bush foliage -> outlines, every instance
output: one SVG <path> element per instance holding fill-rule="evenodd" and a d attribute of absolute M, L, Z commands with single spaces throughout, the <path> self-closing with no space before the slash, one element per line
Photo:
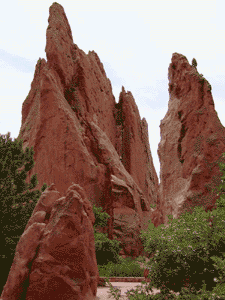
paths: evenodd
<path fill-rule="evenodd" d="M 94 230 L 95 244 L 96 254 L 97 264 L 100 265 L 105 265 L 109 262 L 115 263 L 115 264 L 120 262 L 119 252 L 121 251 L 120 242 L 116 240 L 109 240 L 107 232 L 106 234 L 99 232 L 95 231 L 97 227 L 105 227 L 107 224 L 107 220 L 110 216 L 105 212 L 102 212 L 102 207 L 97 208 L 94 204 L 93 206 L 93 210 L 96 220 L 95 219 Z"/>
<path fill-rule="evenodd" d="M 27 176 L 27 172 L 31 170 L 34 166 L 33 153 L 34 155 L 33 147 L 29 150 L 28 146 L 23 153 L 22 146 L 22 141 L 12 140 L 9 133 L 5 136 L 0 135 L 0 213 L 0 225 L 1 229 L 0 234 L 0 261 L 1 269 L 5 271 L 1 273 L 0 286 L 1 291 L 6 282 L 14 257 L 16 246 L 30 218 L 34 208 L 42 192 L 48 187 L 45 182 L 41 189 L 42 190 L 28 191 L 35 188 L 38 183 L 36 173 L 32 176 L 29 184 L 25 183 L 25 180 Z M 24 166 L 22 171 L 18 172 L 18 169 Z"/>
<path fill-rule="evenodd" d="M 192 214 L 187 212 L 183 214 L 177 219 L 172 219 L 172 215 L 168 215 L 170 227 L 166 228 L 162 225 L 155 228 L 150 220 L 147 232 L 142 232 L 141 236 L 145 245 L 145 251 L 150 253 L 153 252 L 157 254 L 147 263 L 150 268 L 151 281 L 150 286 L 158 288 L 168 295 L 169 290 L 186 294 L 199 295 L 206 289 L 207 296 L 215 294 L 221 296 L 225 296 L 225 272 L 224 268 L 225 262 L 225 238 L 224 234 L 225 226 L 225 195 L 221 195 L 217 202 L 217 208 L 211 211 L 205 212 L 203 207 L 195 207 Z M 224 174 L 221 179 L 224 183 L 225 175 L 225 164 L 219 164 L 220 168 Z M 225 190 L 225 184 L 223 183 L 219 186 L 218 191 Z M 163 298 L 150 298 L 153 299 L 165 299 Z M 204 299 L 200 296 L 196 299 Z M 182 299 L 190 299 L 188 298 L 179 298 Z M 187 289 L 182 291 L 186 287 Z"/>
<path fill-rule="evenodd" d="M 121 262 L 117 264 L 112 264 L 114 263 L 110 262 L 106 265 L 100 266 L 98 266 L 99 272 L 99 276 L 102 277 L 143 277 L 143 271 L 137 262 L 135 262 L 130 258 L 124 258 L 126 259 L 121 259 Z"/>

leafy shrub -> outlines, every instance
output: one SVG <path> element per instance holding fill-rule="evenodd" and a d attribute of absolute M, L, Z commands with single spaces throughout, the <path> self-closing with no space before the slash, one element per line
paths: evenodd
<path fill-rule="evenodd" d="M 193 295 L 197 295 L 197 289 L 201 294 L 206 288 L 208 296 L 214 293 L 225 295 L 225 284 L 217 286 L 224 281 L 224 263 L 225 241 L 224 235 L 225 223 L 225 197 L 223 194 L 217 201 L 217 208 L 211 212 L 205 212 L 202 207 L 196 207 L 193 213 L 182 214 L 179 219 L 171 220 L 170 225 L 167 229 L 162 225 L 157 228 L 150 222 L 147 232 L 142 232 L 142 237 L 146 246 L 144 250 L 150 253 L 156 251 L 155 256 L 147 263 L 150 267 L 151 271 L 151 282 L 149 286 L 155 287 L 163 290 L 168 296 L 169 290 L 182 293 L 182 295 L 189 293 Z M 213 223 L 208 223 L 209 218 L 213 218 Z M 184 292 L 180 290 L 186 286 L 188 287 Z M 225 165 L 219 164 L 221 166 L 225 169 Z M 160 298 L 148 298 L 151 299 L 162 299 Z M 225 184 L 221 186 L 225 189 Z M 172 219 L 172 215 L 167 217 Z M 181 298 L 185 300 L 190 298 Z M 224 175 L 221 179 L 225 179 Z"/>
<path fill-rule="evenodd" d="M 93 210 L 96 220 L 95 219 L 94 230 L 95 244 L 96 254 L 97 264 L 100 265 L 106 265 L 108 262 L 119 263 L 120 261 L 119 253 L 121 249 L 119 245 L 120 243 L 119 241 L 115 240 L 109 240 L 107 232 L 106 234 L 99 232 L 95 231 L 97 227 L 105 227 L 107 223 L 107 220 L 110 216 L 105 212 L 100 212 L 102 211 L 102 207 L 97 208 L 93 203 Z"/>
<path fill-rule="evenodd" d="M 104 266 L 98 266 L 99 270 L 99 276 L 102 277 L 143 277 L 143 271 L 140 267 L 138 263 L 133 261 L 129 258 L 125 258 L 127 259 L 122 259 L 120 263 L 118 264 L 114 264 L 111 262 Z"/>
<path fill-rule="evenodd" d="M 194 221 L 198 213 L 204 216 L 204 211 L 200 209 L 190 215 L 191 219 L 189 223 L 187 219 L 180 219 L 180 222 L 184 221 L 190 231 L 186 231 L 182 223 L 178 225 L 176 221 L 172 223 L 171 228 L 163 229 L 158 229 L 158 236 L 165 240 L 158 249 L 154 258 L 154 264 L 151 271 L 151 280 L 156 281 L 154 286 L 158 288 L 164 284 L 170 289 L 174 290 L 176 292 L 181 290 L 186 280 L 189 280 L 189 285 L 195 286 L 196 290 L 201 288 L 203 280 L 205 280 L 207 290 L 211 291 L 217 285 L 213 278 L 217 278 L 221 275 L 213 266 L 213 261 L 208 260 L 215 255 L 222 257 L 222 251 L 224 251 L 224 239 L 222 242 L 221 235 L 217 238 L 214 232 L 214 237 L 212 234 L 212 230 L 210 230 L 208 225 L 204 225 L 204 230 L 202 227 L 202 234 L 200 228 L 204 224 L 194 223 Z M 211 235 L 211 240 L 215 240 L 216 244 L 206 242 Z M 192 239 L 190 235 L 196 232 L 196 235 Z M 199 281 L 199 276 L 201 276 L 201 281 Z M 158 242 L 161 240 L 158 237 Z M 181 282 L 182 279 L 183 285 Z"/>

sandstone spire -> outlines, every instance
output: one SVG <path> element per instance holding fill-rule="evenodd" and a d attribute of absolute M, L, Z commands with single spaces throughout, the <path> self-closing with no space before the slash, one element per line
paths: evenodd
<path fill-rule="evenodd" d="M 198 205 L 206 207 L 214 204 L 216 200 L 216 192 L 211 196 L 211 189 L 219 185 L 222 173 L 219 172 L 218 162 L 224 162 L 222 155 L 225 151 L 225 130 L 220 121 L 215 110 L 213 98 L 212 99 L 211 87 L 203 75 L 198 73 L 195 67 L 189 64 L 185 56 L 174 52 L 168 72 L 169 84 L 169 97 L 168 110 L 164 118 L 160 123 L 161 139 L 158 149 L 158 153 L 161 167 L 160 178 L 160 209 L 163 213 L 163 223 L 167 222 L 166 214 L 172 214 L 176 219 L 185 209 L 190 209 Z"/>
<path fill-rule="evenodd" d="M 116 237 L 122 242 L 123 252 L 127 255 L 139 255 L 143 248 L 139 238 L 139 231 L 149 219 L 152 211 L 150 205 L 156 203 L 158 191 L 158 180 L 153 163 L 148 138 L 147 121 L 141 119 L 133 96 L 122 87 L 119 103 L 115 102 L 110 81 L 98 56 L 93 50 L 86 54 L 73 42 L 71 30 L 63 8 L 60 4 L 53 3 L 49 10 L 49 15 L 47 33 L 46 51 L 47 63 L 44 58 L 38 60 L 29 94 L 22 107 L 22 122 L 19 136 L 23 141 L 23 151 L 27 147 L 34 147 L 34 156 L 35 166 L 28 175 L 27 181 L 36 172 L 39 183 L 35 189 L 40 188 L 45 181 L 49 185 L 54 183 L 58 191 L 63 195 L 73 182 L 79 184 L 85 191 L 89 200 L 97 206 L 101 205 L 111 217 L 108 223 L 107 231 L 110 238 Z M 131 227 L 136 240 L 126 240 L 125 225 Z M 120 216 L 124 217 L 122 222 Z"/>

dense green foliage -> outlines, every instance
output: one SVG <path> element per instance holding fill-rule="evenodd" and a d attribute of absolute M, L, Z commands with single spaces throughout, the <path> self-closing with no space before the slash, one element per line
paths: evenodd
<path fill-rule="evenodd" d="M 208 291 L 207 298 L 214 293 L 225 296 L 225 281 L 224 277 L 225 273 L 224 267 L 225 261 L 225 238 L 224 234 L 225 226 L 225 195 L 221 195 L 217 202 L 217 208 L 211 211 L 205 212 L 202 207 L 195 207 L 192 214 L 187 212 L 183 214 L 177 219 L 172 219 L 172 216 L 168 216 L 170 220 L 168 229 L 161 225 L 156 228 L 149 222 L 148 231 L 142 232 L 141 236 L 145 245 L 145 251 L 149 253 L 154 252 L 155 256 L 147 263 L 150 267 L 151 281 L 150 286 L 158 288 L 168 295 L 170 289 L 179 293 L 183 287 L 188 286 L 186 292 L 182 291 L 183 294 L 182 299 L 191 299 L 184 297 L 184 294 L 192 293 L 196 296 L 198 293 L 203 293 L 204 288 Z M 220 192 L 225 189 L 225 185 L 223 182 L 218 189 Z M 220 168 L 225 173 L 225 164 L 219 164 Z M 147 299 L 165 299 L 155 297 Z M 225 175 L 221 178 L 224 183 Z"/>
<path fill-rule="evenodd" d="M 106 265 L 102 266 L 98 266 L 99 272 L 99 276 L 102 277 L 143 277 L 143 271 L 137 262 L 134 261 L 130 258 L 124 258 L 126 259 L 121 259 L 121 262 L 118 264 L 114 264 L 111 262 L 110 262 Z"/>
<path fill-rule="evenodd" d="M 46 183 L 42 186 L 41 191 L 37 190 L 31 192 L 30 190 L 35 188 L 38 183 L 36 174 L 32 176 L 29 184 L 25 183 L 25 180 L 27 176 L 27 172 L 31 170 L 34 166 L 33 153 L 34 155 L 33 147 L 29 150 L 28 146 L 23 153 L 22 146 L 22 141 L 12 140 L 9 133 L 5 136 L 0 136 L 0 225 L 1 229 L 0 234 L 0 264 L 2 272 L 1 271 L 0 288 L 1 290 L 6 282 L 9 271 L 12 264 L 15 252 L 16 246 L 23 232 L 36 204 L 39 199 L 41 194 L 47 187 Z M 18 169 L 24 166 L 23 170 L 19 172 Z"/>
<path fill-rule="evenodd" d="M 115 240 L 109 240 L 107 232 L 106 234 L 99 232 L 95 231 L 97 227 L 105 227 L 107 224 L 107 220 L 110 216 L 105 212 L 102 212 L 102 207 L 97 208 L 94 204 L 93 206 L 93 210 L 96 220 L 95 219 L 94 230 L 95 244 L 96 254 L 97 264 L 100 265 L 105 265 L 109 262 L 115 263 L 115 264 L 120 262 L 119 253 L 121 249 L 119 245 L 120 243 L 119 241 Z"/>
<path fill-rule="evenodd" d="M 155 253 L 155 255 L 147 264 L 150 269 L 151 282 L 145 286 L 145 292 L 152 291 L 152 286 L 161 290 L 160 294 L 151 295 L 143 293 L 136 294 L 137 290 L 129 294 L 130 300 L 149 299 L 218 299 L 218 297 L 225 296 L 225 272 L 224 268 L 225 262 L 225 240 L 224 236 L 225 222 L 225 195 L 221 195 L 221 191 L 225 191 L 225 184 L 223 183 L 218 188 L 220 196 L 216 203 L 216 209 L 207 212 L 201 207 L 196 207 L 192 213 L 187 212 L 183 214 L 177 219 L 172 220 L 172 216 L 168 216 L 170 220 L 168 229 L 163 225 L 156 228 L 150 223 L 147 232 L 142 232 L 141 237 L 145 246 L 145 251 L 149 253 Z M 119 276 L 116 274 L 127 274 L 125 265 L 119 269 L 118 265 L 113 265 L 109 263 L 104 271 L 104 266 L 99 269 L 109 276 Z M 170 290 L 180 293 L 179 297 L 170 293 Z M 225 173 L 225 165 L 219 164 L 223 171 Z M 225 178 L 224 174 L 221 178 L 223 182 Z M 140 257 L 138 260 L 145 262 Z"/>

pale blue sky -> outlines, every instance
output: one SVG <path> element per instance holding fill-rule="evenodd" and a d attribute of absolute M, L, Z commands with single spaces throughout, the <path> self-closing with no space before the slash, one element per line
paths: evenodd
<path fill-rule="evenodd" d="M 197 68 L 211 84 L 215 107 L 222 124 L 225 125 L 225 110 L 224 106 L 225 92 L 224 84 L 225 80 L 225 36 L 224 1 L 191 0 L 167 1 L 156 0 L 152 1 L 96 1 L 78 1 L 65 0 L 57 2 L 63 6 L 71 28 L 74 42 L 86 53 L 90 50 L 94 50 L 98 55 L 112 84 L 113 91 L 117 102 L 122 85 L 133 94 L 141 117 L 147 118 L 150 147 L 156 171 L 159 177 L 160 167 L 157 151 L 160 140 L 160 122 L 164 117 L 167 111 L 169 98 L 168 89 L 168 68 L 171 61 L 172 53 L 177 52 L 186 56 L 190 64 L 194 56 L 198 64 Z M 17 138 L 20 129 L 22 104 L 28 93 L 33 79 L 35 66 L 39 57 L 46 59 L 45 47 L 46 43 L 46 31 L 48 24 L 49 8 L 53 2 L 48 0 L 22 1 L 11 0 L 4 2 L 4 7 L 0 11 L 0 135 L 11 131 L 11 137 Z"/>

